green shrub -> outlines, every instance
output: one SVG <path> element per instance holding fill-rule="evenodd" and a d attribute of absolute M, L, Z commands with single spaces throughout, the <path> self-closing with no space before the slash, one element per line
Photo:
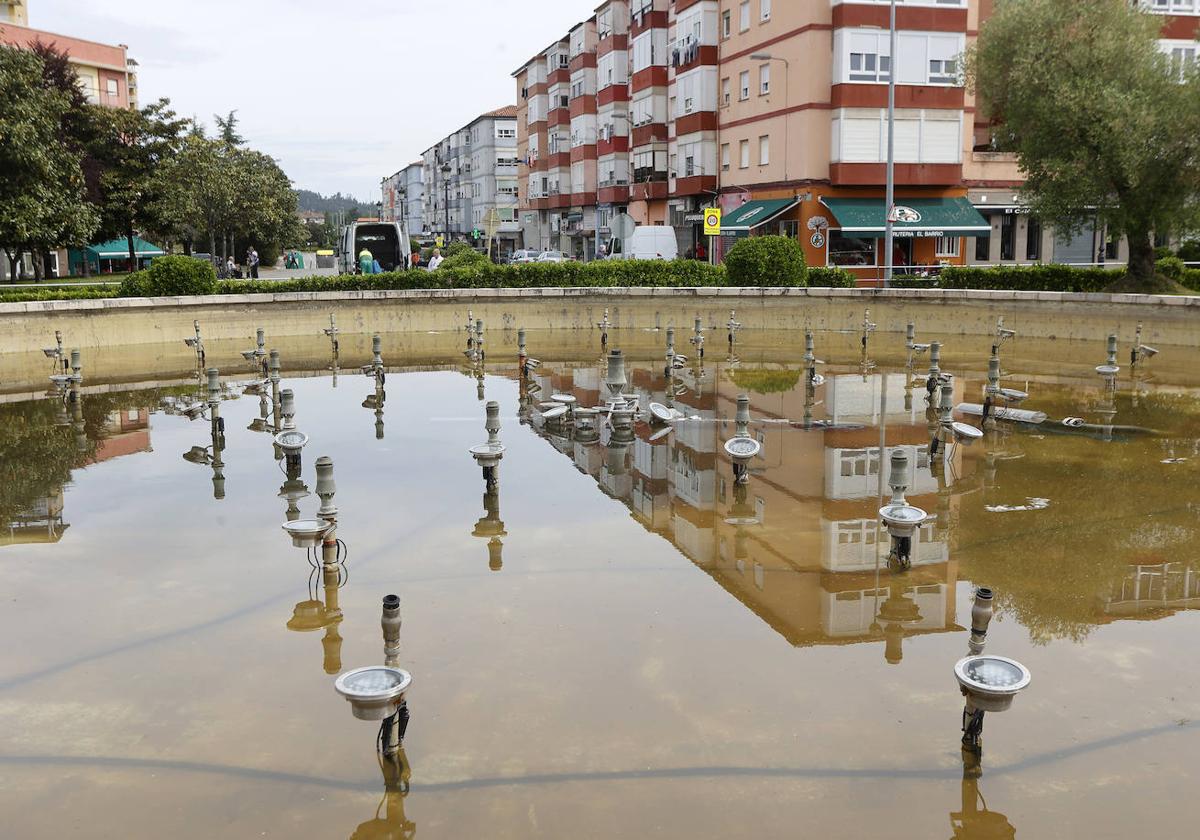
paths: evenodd
<path fill-rule="evenodd" d="M 807 269 L 807 283 L 808 287 L 829 288 L 854 288 L 858 285 L 856 279 L 852 273 L 847 270 L 837 266 L 812 266 Z"/>
<path fill-rule="evenodd" d="M 122 282 L 119 293 L 121 297 L 200 295 L 214 294 L 217 290 L 217 280 L 213 265 L 209 262 L 185 256 L 165 256 L 154 259 L 149 269 L 132 274 Z"/>
<path fill-rule="evenodd" d="M 1095 268 L 1083 268 L 1053 264 L 1027 266 L 1000 266 L 987 268 L 951 266 L 942 270 L 937 285 L 942 288 L 1033 291 L 1079 292 L 1099 292 L 1125 276 L 1124 270 L 1110 270 Z"/>
<path fill-rule="evenodd" d="M 1157 273 L 1177 282 L 1180 281 L 1186 268 L 1183 260 L 1177 257 L 1169 256 L 1157 260 L 1155 264 Z"/>
<path fill-rule="evenodd" d="M 6 291 L 0 290 L 0 303 L 33 302 L 64 300 L 99 299 L 116 297 L 118 293 L 118 286 L 74 286 L 66 287 Z"/>
<path fill-rule="evenodd" d="M 760 236 L 741 239 L 726 255 L 725 260 L 730 286 L 807 286 L 807 269 L 802 248 L 797 240 L 782 236 Z"/>
<path fill-rule="evenodd" d="M 1200 292 L 1200 269 L 1185 269 L 1178 281 L 1182 285 L 1191 290 Z"/>
<path fill-rule="evenodd" d="M 1190 239 L 1182 243 L 1176 255 L 1185 262 L 1200 262 L 1200 239 Z"/>
<path fill-rule="evenodd" d="M 461 243 L 454 243 L 447 250 L 451 252 L 443 261 L 439 267 L 440 270 L 464 269 L 489 264 L 488 258 L 483 254 Z"/>

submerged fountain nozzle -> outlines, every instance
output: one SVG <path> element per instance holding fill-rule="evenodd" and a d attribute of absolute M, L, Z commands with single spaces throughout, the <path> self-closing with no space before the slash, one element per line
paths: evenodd
<path fill-rule="evenodd" d="M 397 665 L 400 649 L 400 635 L 402 622 L 400 612 L 400 597 L 391 593 L 383 598 L 382 606 L 381 625 L 384 641 L 385 664 L 392 666 Z"/>
<path fill-rule="evenodd" d="M 212 410 L 219 406 L 221 394 L 221 385 L 219 375 L 219 368 L 208 368 L 206 372 L 207 378 L 207 401 L 208 405 Z"/>
<path fill-rule="evenodd" d="M 928 514 L 923 510 L 908 503 L 904 495 L 908 487 L 908 476 L 909 460 L 906 450 L 896 448 L 891 455 L 889 482 L 892 492 L 890 503 L 879 510 L 880 518 L 887 527 L 891 540 L 891 550 L 888 557 L 889 565 L 896 569 L 903 570 L 911 567 L 911 542 L 917 528 L 927 520 Z"/>
<path fill-rule="evenodd" d="M 82 371 L 83 367 L 81 359 L 81 352 L 78 348 L 70 350 L 70 361 L 71 373 L 69 381 L 73 383 L 78 383 L 82 382 Z"/>
<path fill-rule="evenodd" d="M 978 655 L 983 652 L 986 641 L 987 630 L 993 615 L 993 591 L 989 588 L 981 587 L 976 590 L 971 613 L 971 631 L 969 643 L 969 650 L 972 655 Z"/>
<path fill-rule="evenodd" d="M 488 401 L 485 407 L 485 429 L 489 435 L 486 443 L 473 447 L 469 451 L 476 462 L 482 469 L 485 483 L 488 488 L 494 488 L 498 486 L 498 466 L 504 455 L 505 447 L 500 441 L 498 434 L 500 430 L 499 405 L 498 401 Z"/>
<path fill-rule="evenodd" d="M 1116 364 L 1117 360 L 1117 336 L 1111 333 L 1107 338 L 1107 359 L 1105 364 L 1096 366 L 1095 371 L 1102 376 L 1107 377 L 1113 377 L 1120 371 L 1120 367 Z"/>
<path fill-rule="evenodd" d="M 336 491 L 336 485 L 333 472 L 334 467 L 332 459 L 328 456 L 322 456 L 317 459 L 315 466 L 317 475 L 315 490 L 321 502 L 318 514 L 322 519 L 332 524 L 336 523 L 336 519 L 339 511 L 334 502 Z"/>

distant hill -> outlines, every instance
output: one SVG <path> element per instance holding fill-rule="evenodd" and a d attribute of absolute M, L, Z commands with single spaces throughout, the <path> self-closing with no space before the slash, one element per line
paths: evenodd
<path fill-rule="evenodd" d="M 361 201 L 351 196 L 344 195 L 339 192 L 331 196 L 326 196 L 317 192 L 301 189 L 296 189 L 299 211 L 326 212 L 348 211 L 368 206 L 369 202 Z"/>

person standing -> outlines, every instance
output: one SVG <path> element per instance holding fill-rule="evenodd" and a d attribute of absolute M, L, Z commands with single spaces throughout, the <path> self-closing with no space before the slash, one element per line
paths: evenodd
<path fill-rule="evenodd" d="M 411 268 L 416 269 L 420 267 L 420 263 L 421 259 L 419 250 L 414 249 L 410 255 L 411 263 Z"/>
<path fill-rule="evenodd" d="M 374 259 L 370 250 L 364 247 L 358 256 L 358 262 L 360 274 L 372 274 L 372 266 Z"/>
<path fill-rule="evenodd" d="M 443 261 L 443 258 L 439 249 L 435 249 L 429 263 L 428 267 L 431 272 L 437 270 Z"/>
<path fill-rule="evenodd" d="M 250 279 L 259 279 L 259 263 L 260 261 L 258 253 L 252 245 L 248 250 L 247 257 L 247 263 Z"/>

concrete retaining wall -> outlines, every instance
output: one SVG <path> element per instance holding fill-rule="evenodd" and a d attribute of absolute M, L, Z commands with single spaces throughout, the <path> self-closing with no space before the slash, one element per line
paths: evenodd
<path fill-rule="evenodd" d="M 249 338 L 260 324 L 274 337 L 319 335 L 333 313 L 344 334 L 458 329 L 465 322 L 468 309 L 491 329 L 593 329 L 606 307 L 614 324 L 624 328 L 675 327 L 688 331 L 697 314 L 712 329 L 724 324 L 732 308 L 745 329 L 853 329 L 861 324 L 865 307 L 882 332 L 902 332 L 910 319 L 917 323 L 920 336 L 947 335 L 991 335 L 999 316 L 1026 337 L 1096 340 L 1113 331 L 1128 343 L 1138 322 L 1145 323 L 1144 340 L 1160 344 L 1195 346 L 1200 342 L 1200 297 L 991 291 L 780 288 L 545 288 L 298 293 L 231 296 L 63 301 L 0 304 L 0 353 L 29 353 L 52 343 L 54 330 L 62 330 L 67 346 L 87 349 L 175 342 L 192 334 L 192 320 L 200 320 L 206 340 Z"/>

